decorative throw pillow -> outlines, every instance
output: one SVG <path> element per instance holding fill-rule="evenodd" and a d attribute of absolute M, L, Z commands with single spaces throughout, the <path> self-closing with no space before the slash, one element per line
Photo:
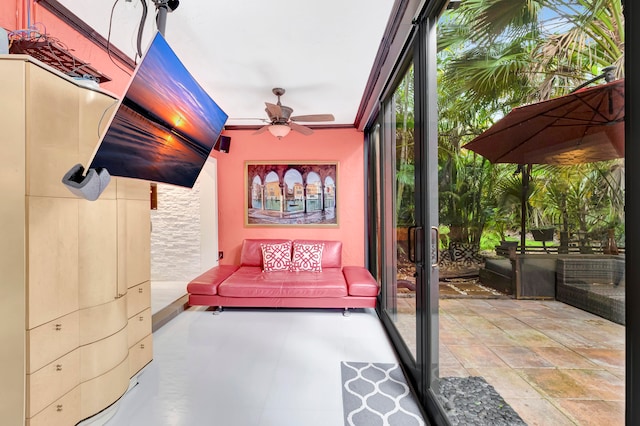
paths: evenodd
<path fill-rule="evenodd" d="M 300 243 L 294 242 L 293 247 L 293 254 L 290 271 L 303 271 L 320 272 L 322 271 L 321 264 L 324 243 Z"/>
<path fill-rule="evenodd" d="M 286 243 L 261 244 L 261 247 L 263 259 L 263 270 L 266 272 L 281 271 L 285 271 L 289 270 L 291 262 L 291 242 L 284 242 Z"/>

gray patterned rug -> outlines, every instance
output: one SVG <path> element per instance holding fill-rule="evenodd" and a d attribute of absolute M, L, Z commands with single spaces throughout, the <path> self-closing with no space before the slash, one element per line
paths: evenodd
<path fill-rule="evenodd" d="M 345 426 L 409 426 L 426 425 L 419 408 L 407 384 L 403 373 L 398 364 L 386 363 L 341 362 L 342 381 L 343 385 L 342 389 Z"/>

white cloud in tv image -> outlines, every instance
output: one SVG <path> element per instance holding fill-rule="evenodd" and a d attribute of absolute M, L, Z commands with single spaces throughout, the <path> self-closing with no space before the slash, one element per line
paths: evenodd
<path fill-rule="evenodd" d="M 190 74 L 172 50 L 160 33 L 156 33 L 154 39 L 136 70 L 126 91 L 99 145 L 89 168 L 106 168 L 110 175 L 128 177 L 172 184 L 185 187 L 192 187 L 223 128 L 228 116 L 202 88 Z"/>

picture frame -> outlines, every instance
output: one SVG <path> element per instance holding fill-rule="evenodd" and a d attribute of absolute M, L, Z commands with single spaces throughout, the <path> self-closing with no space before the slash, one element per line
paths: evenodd
<path fill-rule="evenodd" d="M 338 162 L 298 161 L 245 161 L 245 182 L 245 226 L 250 227 L 338 227 L 337 191 L 338 185 Z"/>

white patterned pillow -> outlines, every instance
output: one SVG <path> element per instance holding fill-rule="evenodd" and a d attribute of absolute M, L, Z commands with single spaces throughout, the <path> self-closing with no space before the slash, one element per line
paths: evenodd
<path fill-rule="evenodd" d="M 295 242 L 293 244 L 293 255 L 290 270 L 295 272 L 302 271 L 321 272 L 322 270 L 321 263 L 324 243 L 310 243 L 312 244 Z"/>
<path fill-rule="evenodd" d="M 285 243 L 260 244 L 263 258 L 263 269 L 265 272 L 282 271 L 287 271 L 290 269 L 291 259 L 291 242 L 283 242 Z"/>

